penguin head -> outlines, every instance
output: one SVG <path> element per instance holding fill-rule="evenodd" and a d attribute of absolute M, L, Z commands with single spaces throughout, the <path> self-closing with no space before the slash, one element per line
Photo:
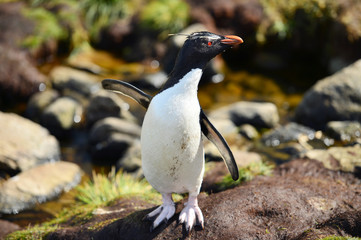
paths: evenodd
<path fill-rule="evenodd" d="M 217 55 L 234 46 L 243 43 L 243 41 L 240 37 L 232 35 L 225 35 L 225 36 L 212 33 L 204 31 L 200 32 L 196 32 L 191 34 L 187 36 L 187 39 L 184 44 L 180 52 L 178 57 L 183 58 L 181 59 L 186 59 L 191 62 L 195 60 L 206 63 Z"/>

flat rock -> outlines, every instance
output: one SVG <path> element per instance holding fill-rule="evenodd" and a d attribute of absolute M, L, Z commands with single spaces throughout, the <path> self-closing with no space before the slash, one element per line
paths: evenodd
<path fill-rule="evenodd" d="M 322 162 L 324 166 L 329 169 L 337 171 L 352 172 L 357 174 L 361 176 L 361 146 L 357 144 L 357 145 L 345 147 L 330 147 L 328 150 L 318 149 L 311 150 L 306 152 L 304 156 L 310 159 L 313 159 Z"/>
<path fill-rule="evenodd" d="M 51 161 L 58 161 L 60 158 L 60 149 L 58 141 L 44 128 L 37 124 L 16 114 L 0 112 L 0 158 L 0 169 L 7 171 L 7 170 L 14 171 L 24 171 L 38 165 Z"/>
<path fill-rule="evenodd" d="M 243 124 L 249 124 L 254 126 L 258 128 L 272 128 L 276 126 L 279 121 L 279 117 L 278 113 L 277 108 L 273 103 L 267 103 L 253 102 L 241 101 L 215 110 L 210 113 L 209 117 L 213 119 L 231 119 L 237 127 Z"/>
<path fill-rule="evenodd" d="M 361 121 L 361 83 L 360 79 L 361 71 L 361 59 L 353 64 L 332 75 L 317 82 L 311 89 L 307 91 L 295 112 L 295 118 L 297 122 L 316 129 L 324 129 L 328 121 Z"/>
<path fill-rule="evenodd" d="M 17 213 L 23 210 L 32 208 L 37 204 L 51 199 L 59 195 L 62 191 L 67 191 L 78 184 L 81 180 L 82 172 L 78 165 L 69 162 L 59 161 L 60 162 L 48 163 L 33 168 L 23 172 L 5 181 L 0 187 L 0 212 L 6 214 Z"/>
<path fill-rule="evenodd" d="M 317 239 L 327 235 L 361 237 L 361 206 L 360 181 L 351 174 L 340 173 L 323 168 L 322 164 L 315 161 L 301 159 L 292 161 L 278 167 L 274 172 L 273 176 L 260 176 L 249 182 L 229 190 L 209 195 L 203 194 L 199 195 L 199 204 L 205 218 L 205 230 L 192 231 L 189 239 L 249 239 L 272 240 L 287 239 L 296 240 Z M 151 223 L 142 221 L 143 217 L 154 209 L 133 199 L 128 201 L 124 199 L 111 206 L 112 211 L 107 215 L 94 216 L 87 222 L 79 224 L 72 221 L 62 224 L 60 229 L 48 234 L 48 239 L 139 239 L 183 239 L 187 238 L 183 229 L 177 222 L 184 200 L 176 204 L 176 214 L 169 221 L 150 233 L 149 230 Z M 126 210 L 116 214 L 116 209 L 124 209 Z M 130 213 L 126 209 L 133 209 Z M 130 201 L 135 203 L 129 205 Z M 124 207 L 128 203 L 129 207 Z"/>

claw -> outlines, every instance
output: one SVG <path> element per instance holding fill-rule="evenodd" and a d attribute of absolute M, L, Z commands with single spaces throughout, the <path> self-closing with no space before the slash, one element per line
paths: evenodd
<path fill-rule="evenodd" d="M 145 220 L 152 220 L 153 222 L 150 228 L 150 232 L 151 232 L 160 225 L 164 223 L 167 223 L 170 218 L 174 215 L 175 211 L 175 205 L 171 197 L 171 194 L 164 194 L 162 195 L 163 199 L 163 204 L 143 218 Z"/>
<path fill-rule="evenodd" d="M 185 230 L 187 234 L 188 236 L 194 225 L 200 225 L 203 230 L 204 228 L 204 219 L 201 211 L 199 207 L 198 208 L 197 198 L 193 196 L 194 197 L 189 197 L 189 198 L 188 202 L 184 205 L 186 206 L 182 211 L 179 217 L 179 222 L 184 224 L 184 225 Z"/>

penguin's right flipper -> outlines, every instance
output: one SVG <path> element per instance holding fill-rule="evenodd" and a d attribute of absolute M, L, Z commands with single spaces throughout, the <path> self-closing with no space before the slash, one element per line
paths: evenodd
<path fill-rule="evenodd" d="M 133 99 L 143 106 L 143 107 L 147 109 L 149 105 L 152 98 L 152 97 L 141 90 L 130 84 L 129 83 L 118 80 L 110 79 L 106 79 L 102 81 L 102 85 L 104 89 L 110 90 L 127 96 Z"/>
<path fill-rule="evenodd" d="M 233 180 L 236 181 L 239 177 L 239 175 L 238 168 L 233 155 L 226 141 L 223 137 L 218 131 L 212 124 L 209 120 L 201 108 L 200 117 L 200 119 L 201 129 L 203 133 L 218 149 L 221 154 L 226 165 L 231 175 Z"/>

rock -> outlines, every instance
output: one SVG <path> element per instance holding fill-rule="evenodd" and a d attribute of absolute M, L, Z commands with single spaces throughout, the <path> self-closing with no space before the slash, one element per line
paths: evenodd
<path fill-rule="evenodd" d="M 140 136 L 141 131 L 141 127 L 135 123 L 134 122 L 130 122 L 126 120 L 114 117 L 108 117 L 98 121 L 92 128 L 90 132 L 90 139 L 95 142 L 98 142 L 103 141 L 108 138 L 109 135 L 113 133 L 123 133 L 129 135 L 133 137 L 139 138 Z"/>
<path fill-rule="evenodd" d="M 91 94 L 94 93 L 100 89 L 100 83 L 101 78 L 100 77 L 90 73 L 63 66 L 58 66 L 51 71 L 49 75 L 52 82 L 54 88 L 66 95 L 69 95 L 73 97 L 80 94 L 84 97 L 90 97 Z"/>
<path fill-rule="evenodd" d="M 361 145 L 354 145 L 356 146 L 342 147 L 330 147 L 328 150 L 318 149 L 311 150 L 306 152 L 304 156 L 310 159 L 316 160 L 322 162 L 325 167 L 332 170 L 338 171 L 351 172 L 361 176 Z"/>
<path fill-rule="evenodd" d="M 336 73 L 317 82 L 311 89 L 307 91 L 295 112 L 295 118 L 297 122 L 316 129 L 324 129 L 328 121 L 361 121 L 361 83 L 360 79 L 361 69 L 361 59 L 353 64 Z"/>
<path fill-rule="evenodd" d="M 250 140 L 253 140 L 259 137 L 259 135 L 257 131 L 252 125 L 248 124 L 244 124 L 240 126 L 239 131 L 240 134 Z"/>
<path fill-rule="evenodd" d="M 332 137 L 338 140 L 345 141 L 349 141 L 354 140 L 361 137 L 361 126 L 360 122 L 352 121 L 332 121 L 327 123 L 326 128 L 326 133 L 327 133 Z"/>
<path fill-rule="evenodd" d="M 296 123 L 290 122 L 292 123 L 289 123 L 284 126 L 280 126 L 275 129 L 268 132 L 262 136 L 261 140 L 266 146 L 270 146 L 274 147 L 280 145 L 281 143 L 285 143 L 293 141 L 299 141 L 303 137 L 306 141 L 311 140 L 315 138 L 315 131 L 312 129 L 301 125 Z"/>
<path fill-rule="evenodd" d="M 216 128 L 223 136 L 227 138 L 227 136 L 232 135 L 236 133 L 238 133 L 238 128 L 230 119 L 224 118 L 226 119 L 218 118 L 210 118 L 210 120 L 212 123 Z"/>
<path fill-rule="evenodd" d="M 42 125 L 46 127 L 50 132 L 56 136 L 61 138 L 65 136 L 75 125 L 75 124 L 80 122 L 81 120 L 83 110 L 81 105 L 75 100 L 69 97 L 60 97 L 48 106 L 44 111 L 42 115 L 41 120 Z"/>
<path fill-rule="evenodd" d="M 43 86 L 43 85 L 47 78 L 36 68 L 36 63 L 30 51 L 27 51 L 22 45 L 25 39 L 30 35 L 34 33 L 35 26 L 35 22 L 23 16 L 23 11 L 26 5 L 24 2 L 2 2 L 0 5 L 0 27 L 1 31 L 0 42 L 0 96 L 7 104 L 18 101 L 23 98 L 27 98 L 39 90 L 39 86 Z"/>
<path fill-rule="evenodd" d="M 141 168 L 142 164 L 141 157 L 141 147 L 140 142 L 139 140 L 135 140 L 132 145 L 128 148 L 123 157 L 120 158 L 116 163 L 117 170 L 118 169 L 122 169 L 127 172 L 135 172 L 135 177 L 139 178 L 143 178 L 143 173 Z"/>
<path fill-rule="evenodd" d="M 15 114 L 9 113 L 4 113 L 0 112 L 0 158 L 0 169 L 2 170 L 16 172 L 23 171 L 44 163 L 49 162 L 58 161 L 60 158 L 60 149 L 59 144 L 55 138 L 49 134 L 47 130 L 39 125 Z"/>
<path fill-rule="evenodd" d="M 20 50 L 11 48 L 6 46 L 0 45 L 0 63 L 1 61 L 0 69 L 0 92 L 3 99 L 7 98 L 15 102 L 19 97 L 25 98 L 30 96 L 39 90 L 39 86 L 43 85 L 46 80 L 46 78 L 43 74 L 39 72 L 25 52 Z"/>
<path fill-rule="evenodd" d="M 129 146 L 133 144 L 134 140 L 140 138 L 140 126 L 132 122 L 126 121 L 127 120 L 111 117 L 109 117 L 104 119 L 97 122 L 92 128 L 89 137 L 89 143 L 93 160 L 98 161 L 102 163 L 113 163 L 123 156 Z"/>
<path fill-rule="evenodd" d="M 199 205 L 205 218 L 205 230 L 192 231 L 189 238 L 196 239 L 256 239 L 265 240 L 296 239 L 300 240 L 317 239 L 327 235 L 357 237 L 361 236 L 361 196 L 359 192 L 360 180 L 348 173 L 339 173 L 325 169 L 319 162 L 300 159 L 279 166 L 274 172 L 273 176 L 260 176 L 249 182 L 229 190 L 214 194 L 199 194 Z M 127 201 L 123 199 L 108 206 L 109 214 L 93 215 L 89 221 L 80 223 L 72 220 L 60 224 L 60 228 L 47 235 L 47 239 L 116 239 L 120 237 L 126 239 L 187 239 L 185 232 L 177 221 L 185 199 L 176 204 L 176 214 L 169 221 L 153 231 L 149 233 L 150 222 L 145 222 L 141 219 L 155 208 L 134 199 Z M 122 213 L 115 213 L 118 209 L 122 209 Z M 305 237 L 304 233 L 314 233 Z"/>
<path fill-rule="evenodd" d="M 35 120 L 39 121 L 41 116 L 41 115 L 47 106 L 48 106 L 53 102 L 59 97 L 59 93 L 57 91 L 50 89 L 51 90 L 46 90 L 35 94 L 31 97 L 27 105 L 26 112 L 26 116 L 33 120 Z"/>
<path fill-rule="evenodd" d="M 141 78 L 141 79 L 134 81 L 131 82 L 131 84 L 143 90 L 156 91 L 160 89 L 168 79 L 168 75 L 164 72 L 162 71 L 158 71 L 160 72 L 148 74 Z"/>
<path fill-rule="evenodd" d="M 129 110 L 129 105 L 121 99 L 114 93 L 109 91 L 101 90 L 95 94 L 91 96 L 89 104 L 86 110 L 86 121 L 89 126 L 93 125 L 97 121 L 103 119 L 107 117 L 121 117 L 131 121 L 135 121 L 135 119 L 128 110 Z"/>
<path fill-rule="evenodd" d="M 49 163 L 38 166 L 23 172 L 5 181 L 0 187 L 0 212 L 6 214 L 17 213 L 23 210 L 32 208 L 38 203 L 44 202 L 57 196 L 62 192 L 70 190 L 80 182 L 82 174 L 81 169 L 76 164 L 68 162 L 59 161 L 54 163 Z"/>
<path fill-rule="evenodd" d="M 273 128 L 278 124 L 279 118 L 278 112 L 276 106 L 272 103 L 267 103 L 251 102 L 241 101 L 215 110 L 210 113 L 210 118 L 217 119 L 231 119 L 237 127 L 243 124 L 250 124 L 258 128 Z"/>
<path fill-rule="evenodd" d="M 5 239 L 6 235 L 7 235 L 15 231 L 16 231 L 20 230 L 20 226 L 14 223 L 5 220 L 1 220 L 0 218 L 0 239 Z"/>

